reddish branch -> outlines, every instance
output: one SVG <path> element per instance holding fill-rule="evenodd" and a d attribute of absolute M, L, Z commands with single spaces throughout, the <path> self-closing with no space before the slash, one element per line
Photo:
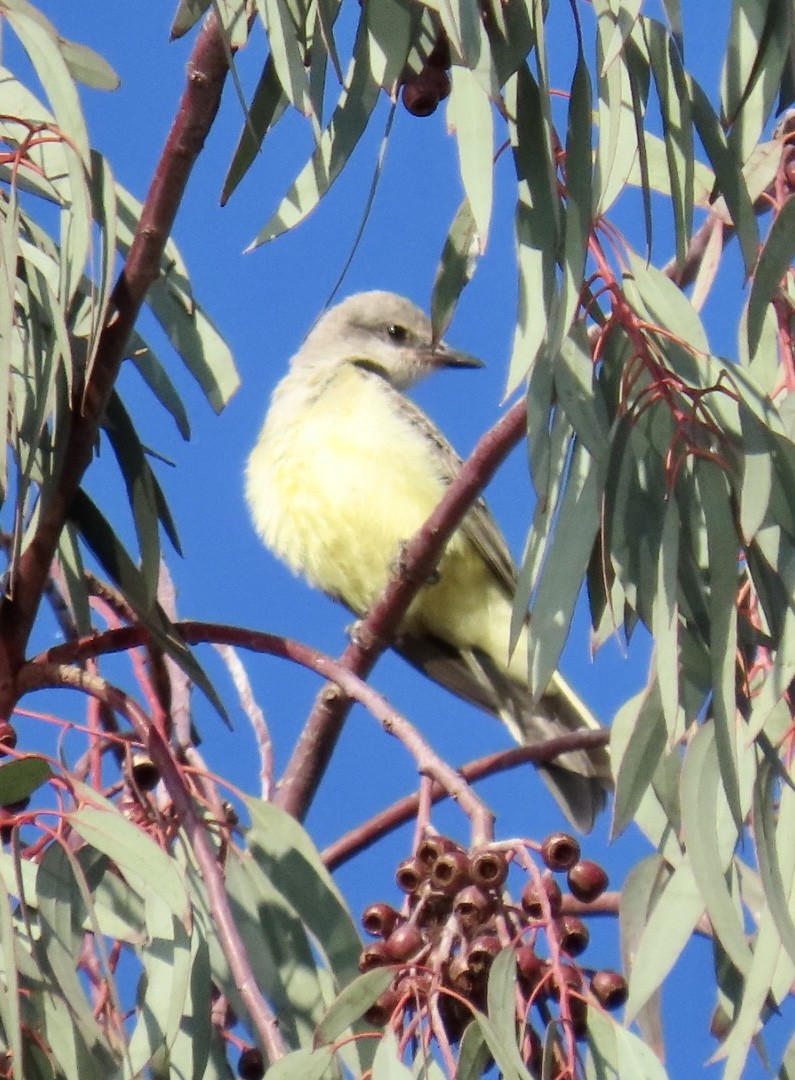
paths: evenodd
<path fill-rule="evenodd" d="M 493 476 L 509 452 L 524 436 L 526 429 L 526 404 L 521 400 L 482 438 L 432 515 L 406 547 L 397 572 L 370 613 L 357 627 L 355 637 L 340 659 L 343 666 L 363 679 L 367 677 L 381 654 L 395 637 L 401 621 L 418 590 L 432 575 L 447 543 L 467 511 Z M 304 819 L 333 752 L 352 703 L 349 697 L 332 692 L 327 688 L 319 694 L 286 768 L 275 796 L 275 802 L 298 819 Z"/>
<path fill-rule="evenodd" d="M 549 763 L 567 752 L 606 746 L 609 742 L 609 730 L 582 730 L 547 740 L 537 745 L 516 747 L 483 757 L 459 767 L 458 772 L 469 785 L 486 777 L 528 764 L 540 765 Z M 422 793 L 416 792 L 401 799 L 342 836 L 322 852 L 323 862 L 331 872 L 377 842 L 384 836 L 417 816 Z M 431 804 L 436 804 L 448 795 L 440 785 L 434 784 L 430 793 Z"/>
<path fill-rule="evenodd" d="M 97 354 L 86 384 L 76 402 L 62 472 L 42 506 L 35 535 L 20 559 L 13 583 L 13 597 L 5 597 L 0 606 L 0 711 L 8 710 L 14 699 L 14 680 L 22 664 L 29 637 L 72 500 L 90 463 L 101 420 L 124 357 L 128 340 L 148 290 L 158 276 L 161 258 L 194 164 L 216 115 L 229 65 L 215 16 L 210 14 L 200 32 L 187 68 L 187 82 L 176 116 L 159 161 L 125 266 L 113 290 L 108 320 L 101 333 Z"/>

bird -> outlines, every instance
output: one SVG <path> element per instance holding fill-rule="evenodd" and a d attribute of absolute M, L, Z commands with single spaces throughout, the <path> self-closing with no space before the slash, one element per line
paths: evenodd
<path fill-rule="evenodd" d="M 293 571 L 364 618 L 391 579 L 403 546 L 427 520 L 461 467 L 462 460 L 425 412 L 404 393 L 437 370 L 482 367 L 482 362 L 434 338 L 431 321 L 421 308 L 398 294 L 377 290 L 354 294 L 321 315 L 290 362 L 289 370 L 274 389 L 260 435 L 245 465 L 245 493 L 254 527 L 266 547 Z M 526 628 L 511 654 L 510 629 L 517 571 L 505 539 L 482 498 L 470 508 L 444 550 L 434 576 L 420 588 L 401 623 L 393 648 L 416 668 L 454 694 L 502 720 L 519 744 L 533 744 L 570 732 L 602 726 L 559 672 L 536 701 L 528 685 Z M 610 781 L 609 754 L 605 748 L 570 751 L 540 772 L 571 824 L 588 832 L 604 804 Z"/>

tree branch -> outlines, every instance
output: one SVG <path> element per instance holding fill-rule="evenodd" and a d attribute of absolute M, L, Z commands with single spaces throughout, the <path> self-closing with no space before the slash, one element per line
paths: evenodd
<path fill-rule="evenodd" d="M 101 420 L 120 369 L 129 337 L 149 288 L 158 275 L 161 257 L 194 165 L 217 113 L 229 65 L 215 13 L 209 14 L 200 32 L 187 67 L 187 83 L 148 193 L 125 266 L 113 290 L 108 319 L 102 331 L 96 357 L 82 395 L 73 405 L 72 425 L 59 481 L 47 491 L 34 537 L 21 556 L 13 584 L 13 597 L 5 596 L 0 607 L 0 711 L 14 699 L 13 681 L 23 662 L 27 643 L 71 502 L 90 463 Z"/>
<path fill-rule="evenodd" d="M 458 772 L 470 784 L 489 776 L 530 763 L 536 765 L 548 764 L 561 755 L 571 751 L 606 746 L 609 742 L 609 731 L 580 730 L 530 746 L 522 746 L 488 755 L 459 767 Z M 420 805 L 421 793 L 415 792 L 398 800 L 367 821 L 353 829 L 325 848 L 321 854 L 325 866 L 332 871 L 373 845 L 386 835 L 415 817 Z M 430 794 L 431 803 L 435 804 L 447 797 L 447 792 L 437 784 L 433 784 Z"/>
<path fill-rule="evenodd" d="M 340 664 L 363 679 L 367 677 L 381 654 L 395 637 L 401 621 L 417 592 L 432 575 L 448 541 L 475 500 L 491 479 L 510 451 L 526 432 L 526 405 L 523 399 L 515 405 L 481 439 L 429 519 L 407 545 L 396 573 L 370 613 L 358 626 L 355 638 L 340 657 Z M 351 705 L 350 697 L 329 694 L 325 689 L 320 692 L 278 786 L 275 798 L 277 804 L 300 820 L 305 817 L 336 745 Z"/>
<path fill-rule="evenodd" d="M 410 721 L 390 705 L 385 698 L 342 663 L 306 645 L 280 636 L 219 624 L 186 621 L 174 624 L 189 644 L 208 642 L 235 646 L 282 657 L 314 671 L 330 681 L 335 698 L 342 693 L 346 701 L 359 701 L 379 722 L 387 733 L 396 737 L 414 758 L 419 772 L 427 776 L 458 802 L 472 823 L 472 845 L 488 843 L 493 839 L 494 815 L 469 786 L 458 771 L 438 755 Z M 73 670 L 65 666 L 85 659 L 146 644 L 149 639 L 144 627 L 135 626 L 116 629 L 54 647 L 26 665 L 19 676 L 19 684 L 26 688 L 36 685 L 37 670 L 51 670 L 57 665 L 59 670 Z"/>

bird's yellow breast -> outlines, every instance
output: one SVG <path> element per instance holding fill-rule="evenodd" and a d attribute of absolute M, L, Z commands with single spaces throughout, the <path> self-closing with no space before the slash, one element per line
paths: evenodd
<path fill-rule="evenodd" d="M 369 610 L 388 580 L 402 542 L 410 538 L 432 511 L 444 493 L 444 484 L 435 467 L 433 451 L 423 436 L 395 407 L 400 399 L 381 381 L 352 367 L 341 370 L 311 401 L 305 394 L 293 393 L 288 378 L 276 394 L 259 441 L 250 458 L 247 473 L 247 496 L 258 531 L 270 549 L 317 587 L 344 600 L 357 613 Z"/>

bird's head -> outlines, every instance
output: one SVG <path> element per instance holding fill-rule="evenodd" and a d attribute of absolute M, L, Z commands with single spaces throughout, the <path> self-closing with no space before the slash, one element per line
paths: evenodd
<path fill-rule="evenodd" d="M 312 329 L 295 360 L 302 364 L 326 367 L 351 364 L 377 374 L 398 390 L 404 390 L 439 368 L 448 367 L 471 368 L 482 366 L 482 362 L 474 357 L 450 348 L 444 341 L 433 341 L 431 321 L 422 310 L 406 298 L 385 291 L 372 291 L 353 295 L 323 315 Z"/>

